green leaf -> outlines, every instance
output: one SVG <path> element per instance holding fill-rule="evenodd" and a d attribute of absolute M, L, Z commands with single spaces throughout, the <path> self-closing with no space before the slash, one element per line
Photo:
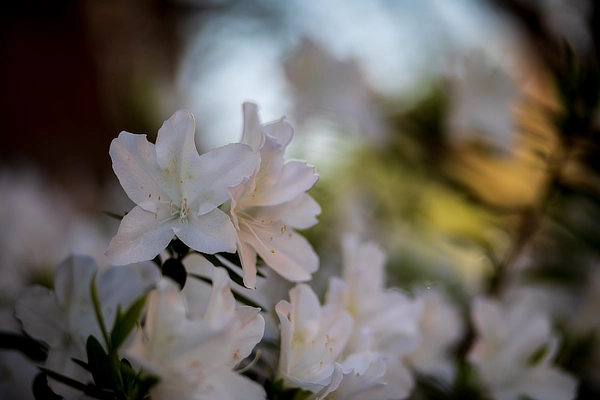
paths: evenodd
<path fill-rule="evenodd" d="M 124 314 L 122 314 L 119 307 L 110 336 L 112 346 L 111 351 L 116 353 L 119 348 L 137 325 L 146 303 L 146 296 L 142 296 L 134 302 Z"/>
<path fill-rule="evenodd" d="M 20 335 L 8 332 L 0 332 L 0 348 L 3 349 L 17 350 L 30 359 L 34 361 L 45 361 L 48 354 L 48 348 L 45 344 L 34 339 L 28 336 Z"/>
<path fill-rule="evenodd" d="M 88 371 L 90 371 L 90 369 L 89 365 L 85 362 L 81 360 L 75 358 L 71 358 L 71 360 L 83 368 Z"/>
<path fill-rule="evenodd" d="M 285 388 L 282 379 L 272 382 L 274 381 L 267 381 L 265 384 L 265 389 L 267 393 L 267 398 L 270 400 L 305 400 L 311 397 L 313 394 L 312 392 L 303 390 L 298 388 Z"/>
<path fill-rule="evenodd" d="M 49 386 L 47 380 L 47 375 L 41 371 L 35 378 L 32 385 L 32 390 L 35 400 L 58 400 L 63 399 L 63 397 L 53 392 Z"/>
<path fill-rule="evenodd" d="M 178 238 L 171 241 L 170 244 L 174 252 L 178 254 L 180 258 L 182 258 L 189 253 L 190 249 L 189 247 Z"/>
<path fill-rule="evenodd" d="M 100 343 L 94 336 L 90 335 L 87 340 L 86 347 L 88 360 L 88 364 L 96 385 L 103 389 L 109 389 L 120 392 L 123 392 L 123 383 L 119 368 L 115 363 L 116 358 L 110 357 L 109 356 Z"/>
<path fill-rule="evenodd" d="M 43 367 L 38 367 L 44 374 L 51 378 L 55 380 L 71 387 L 75 389 L 83 392 L 89 396 L 99 399 L 114 399 L 114 396 L 112 396 L 108 393 L 98 388 L 92 384 L 84 384 L 78 381 Z"/>
<path fill-rule="evenodd" d="M 179 284 L 181 290 L 184 287 L 187 279 L 187 273 L 185 268 L 180 259 L 170 258 L 164 262 L 162 268 L 162 272 L 163 276 L 169 277 Z"/>
<path fill-rule="evenodd" d="M 242 269 L 242 266 L 240 258 L 238 253 L 228 253 L 223 252 L 215 254 L 223 258 L 232 264 L 237 266 Z M 257 261 L 256 265 L 257 269 L 257 275 L 263 278 L 267 277 L 261 272 L 260 268 L 264 267 L 265 265 L 263 260 L 259 257 L 257 257 Z"/>
<path fill-rule="evenodd" d="M 216 267 L 220 267 L 225 268 L 228 273 L 231 280 L 237 284 L 241 286 L 245 286 L 243 282 L 243 278 L 238 274 L 231 268 L 225 264 L 214 255 L 207 254 L 201 253 L 204 257 Z"/>
<path fill-rule="evenodd" d="M 124 213 L 124 215 L 117 214 L 109 211 L 103 211 L 102 213 L 110 217 L 118 220 L 122 220 L 127 213 Z"/>
<path fill-rule="evenodd" d="M 94 310 L 95 315 L 98 322 L 103 336 L 108 349 L 112 348 L 111 347 L 110 343 L 110 339 L 101 309 L 101 305 L 99 300 L 95 283 L 96 281 L 96 275 L 92 280 L 90 285 L 90 289 Z"/>

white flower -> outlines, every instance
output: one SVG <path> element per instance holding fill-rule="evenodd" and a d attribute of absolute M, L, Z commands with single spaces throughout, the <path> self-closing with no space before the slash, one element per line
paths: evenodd
<path fill-rule="evenodd" d="M 344 310 L 328 306 L 322 308 L 317 297 L 310 287 L 304 284 L 299 284 L 289 291 L 290 302 L 283 300 L 278 303 L 275 308 L 281 324 L 281 346 L 278 378 L 283 378 L 286 387 L 297 387 L 315 393 L 319 392 L 319 399 L 323 398 L 330 392 L 336 389 L 342 378 L 343 373 L 341 365 L 336 362 L 340 356 L 349 338 L 353 324 L 351 316 Z"/>
<path fill-rule="evenodd" d="M 235 301 L 229 287 L 229 278 L 223 269 L 215 268 L 213 276 L 213 286 L 209 303 L 202 318 L 190 318 L 185 306 L 184 300 L 174 283 L 168 280 L 162 280 L 159 289 L 150 294 L 146 323 L 143 332 L 139 332 L 133 345 L 127 350 L 127 354 L 146 371 L 157 374 L 160 378 L 158 385 L 152 388 L 150 394 L 153 399 L 213 400 L 248 399 L 264 399 L 266 395 L 262 387 L 232 370 L 235 365 L 249 354 L 262 337 L 264 326 L 264 319 L 258 314 L 258 310 L 249 307 L 235 308 Z"/>
<path fill-rule="evenodd" d="M 114 321 L 118 303 L 124 311 L 136 300 L 157 284 L 159 277 L 159 270 L 151 263 L 140 265 L 109 269 L 99 273 L 95 260 L 87 255 L 72 254 L 55 269 L 54 292 L 42 286 L 34 286 L 26 288 L 17 299 L 15 309 L 16 317 L 20 319 L 26 333 L 36 339 L 46 342 L 50 346 L 46 366 L 49 369 L 85 383 L 92 378 L 90 374 L 70 359 L 74 358 L 86 361 L 86 341 L 91 334 L 101 341 L 103 336 L 95 316 L 90 289 L 92 280 L 96 276 L 96 286 L 104 320 L 108 325 Z M 82 394 L 55 382 L 53 386 L 56 392 L 66 397 Z"/>
<path fill-rule="evenodd" d="M 343 376 L 341 381 L 335 390 L 330 392 L 324 399 L 329 400 L 337 399 L 344 400 L 360 400 L 364 399 L 375 400 L 385 400 L 398 398 L 401 393 L 398 393 L 395 386 L 382 381 L 386 373 L 387 368 L 386 363 L 386 357 L 381 354 L 368 351 L 351 354 L 340 362 L 343 372 Z"/>
<path fill-rule="evenodd" d="M 552 360 L 556 354 L 558 339 L 551 331 L 550 320 L 542 313 L 529 307 L 527 302 L 519 301 L 506 305 L 493 300 L 479 298 L 473 303 L 472 316 L 478 336 L 477 340 L 467 357 L 475 366 L 483 382 L 496 400 L 517 400 L 524 396 L 537 400 L 568 400 L 575 398 L 577 383 L 575 379 L 552 365 Z M 542 357 L 537 359 L 538 353 Z"/>
<path fill-rule="evenodd" d="M 152 259 L 164 249 L 175 235 L 192 249 L 208 253 L 235 251 L 235 231 L 228 216 L 217 208 L 228 199 L 227 187 L 239 184 L 241 180 L 251 174 L 257 161 L 249 146 L 241 144 L 230 144 L 199 155 L 196 149 L 194 139 L 195 124 L 193 116 L 187 111 L 179 110 L 159 130 L 155 146 L 147 141 L 145 136 L 123 132 L 112 142 L 110 150 L 114 170 L 127 195 L 138 205 L 123 218 L 117 234 L 110 243 L 107 254 L 112 263 L 119 265 Z"/>
<path fill-rule="evenodd" d="M 380 382 L 388 384 L 398 399 L 407 396 L 414 385 L 414 381 L 402 358 L 415 349 L 419 340 L 418 319 L 421 311 L 415 302 L 401 292 L 384 290 L 384 275 L 385 253 L 374 243 L 360 243 L 356 236 L 346 236 L 343 241 L 343 280 L 335 277 L 330 279 L 325 304 L 346 310 L 354 318 L 354 327 L 344 355 L 349 356 L 357 353 L 372 352 L 386 355 L 385 374 L 380 377 Z"/>
<path fill-rule="evenodd" d="M 517 96 L 514 83 L 506 73 L 499 67 L 493 67 L 482 53 L 474 53 L 459 63 L 449 81 L 452 98 L 450 105 L 450 114 L 448 120 L 448 129 L 455 141 L 460 142 L 469 137 L 480 137 L 505 152 L 511 151 L 514 126 L 510 106 Z"/>
<path fill-rule="evenodd" d="M 449 350 L 463 335 L 463 325 L 458 310 L 453 306 L 443 292 L 437 288 L 433 287 L 428 289 L 422 288 L 415 291 L 415 300 L 422 313 L 419 318 L 420 338 L 418 347 L 408 355 L 406 360 L 409 365 L 420 373 L 432 375 L 446 382 L 452 382 L 454 375 L 454 366 L 449 356 Z"/>
<path fill-rule="evenodd" d="M 314 172 L 314 168 L 307 166 L 305 162 L 292 161 L 284 164 L 284 152 L 293 135 L 293 130 L 290 125 L 282 120 L 261 127 L 254 104 L 244 103 L 244 128 L 242 142 L 250 145 L 255 152 L 260 155 L 260 164 L 249 179 L 245 180 L 237 187 L 230 189 L 232 199 L 231 208 L 231 216 L 238 234 L 237 247 L 244 271 L 244 282 L 247 287 L 254 288 L 256 283 L 256 258 L 259 254 L 267 265 L 288 280 L 296 282 L 308 280 L 318 267 L 318 257 L 306 239 L 293 230 L 305 229 L 317 223 L 316 217 L 320 212 L 320 207 L 306 192 L 314 185 L 318 178 Z"/>

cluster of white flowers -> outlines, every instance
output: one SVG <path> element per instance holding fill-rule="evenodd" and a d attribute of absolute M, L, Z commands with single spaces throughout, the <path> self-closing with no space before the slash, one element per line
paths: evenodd
<path fill-rule="evenodd" d="M 457 371 L 449 350 L 457 346 L 467 329 L 459 311 L 438 288 L 421 288 L 412 295 L 385 288 L 385 254 L 375 243 L 362 243 L 357 236 L 344 236 L 342 277 L 331 277 L 323 305 L 307 283 L 299 283 L 289 291 L 289 301 L 280 300 L 274 308 L 281 326 L 277 368 L 270 377 L 270 389 L 241 373 L 259 366 L 240 364 L 255 351 L 255 346 L 263 340 L 266 321 L 257 307 L 238 305 L 230 286 L 237 265 L 224 253 L 237 253 L 244 286 L 255 289 L 260 272 L 258 259 L 290 282 L 306 282 L 318 268 L 319 258 L 307 240 L 296 231 L 314 226 L 321 207 L 306 193 L 318 180 L 313 168 L 301 161 L 284 162 L 284 153 L 293 136 L 293 128 L 282 119 L 262 126 L 255 104 L 244 104 L 244 129 L 241 143 L 227 145 L 200 155 L 195 147 L 195 120 L 189 112 L 179 110 L 160 128 L 155 145 L 143 136 L 122 132 L 109 148 L 115 172 L 128 196 L 137 204 L 124 218 L 106 253 L 115 267 L 99 272 L 93 258 L 74 253 L 56 269 L 53 291 L 38 286 L 25 289 L 16 302 L 16 315 L 28 335 L 49 345 L 44 367 L 54 391 L 67 398 L 77 398 L 86 387 L 69 385 L 70 381 L 103 383 L 97 368 L 104 358 L 122 363 L 117 388 L 141 392 L 139 386 L 127 384 L 130 368 L 137 372 L 134 378 L 149 376 L 147 389 L 152 399 L 266 399 L 270 390 L 298 391 L 307 399 L 403 399 L 411 394 L 418 374 L 451 384 Z M 489 394 L 498 400 L 518 399 L 522 394 L 538 400 L 573 398 L 577 382 L 552 365 L 557 343 L 548 319 L 519 306 L 508 308 L 490 300 L 476 300 L 472 311 L 477 338 L 469 356 Z M 174 239 L 217 263 L 210 276 L 196 276 L 211 285 L 185 285 L 160 276 L 160 269 L 149 260 L 162 260 L 171 251 L 172 260 L 180 262 L 186 253 L 171 246 Z M 91 337 L 104 340 L 105 351 L 99 349 Z M 105 324 L 113 323 L 110 333 Z"/>

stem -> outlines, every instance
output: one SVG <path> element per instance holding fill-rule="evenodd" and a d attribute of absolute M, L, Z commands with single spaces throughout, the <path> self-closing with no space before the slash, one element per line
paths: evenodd
<path fill-rule="evenodd" d="M 547 213 L 548 208 L 557 192 L 556 189 L 561 180 L 562 167 L 566 164 L 570 141 L 557 148 L 553 157 L 551 157 L 547 165 L 548 171 L 548 181 L 544 196 L 539 204 L 539 208 L 530 207 L 523 210 L 521 214 L 516 236 L 515 240 L 503 259 L 497 266 L 496 274 L 492 279 L 488 288 L 488 294 L 492 296 L 500 297 L 510 280 L 514 265 L 521 255 L 523 250 L 538 231 Z"/>
<path fill-rule="evenodd" d="M 97 292 L 95 283 L 96 281 L 96 274 L 91 282 L 90 288 L 92 300 L 94 308 L 94 312 L 97 320 L 100 326 L 101 331 L 105 341 L 107 348 L 109 352 L 112 350 L 111 345 L 110 337 L 106 328 L 105 322 L 102 314 L 101 307 Z"/>

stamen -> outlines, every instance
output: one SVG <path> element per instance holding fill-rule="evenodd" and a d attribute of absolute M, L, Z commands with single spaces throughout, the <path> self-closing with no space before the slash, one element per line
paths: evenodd
<path fill-rule="evenodd" d="M 246 366 L 236 371 L 236 372 L 241 374 L 247 371 L 257 363 L 262 353 L 261 349 L 258 349 L 256 352 L 254 359 Z"/>
<path fill-rule="evenodd" d="M 270 249 L 265 245 L 252 228 L 248 222 L 242 219 L 241 221 L 245 222 L 245 224 L 254 236 L 263 247 L 267 250 L 274 254 L 276 250 Z"/>

